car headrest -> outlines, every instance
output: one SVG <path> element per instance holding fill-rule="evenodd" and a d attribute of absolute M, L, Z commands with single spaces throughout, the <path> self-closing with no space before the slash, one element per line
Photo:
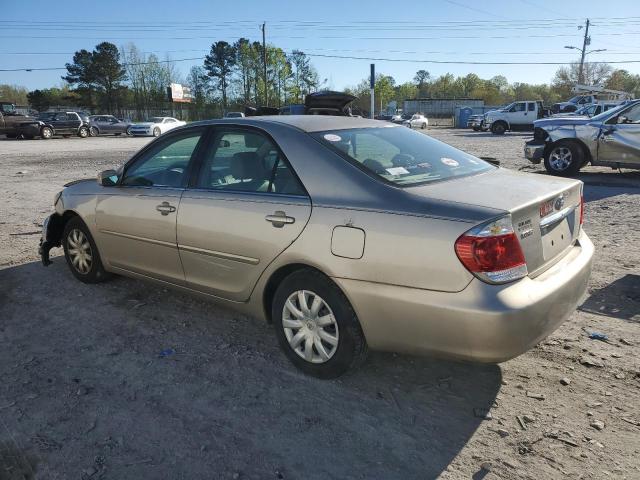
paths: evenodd
<path fill-rule="evenodd" d="M 235 179 L 253 179 L 264 178 L 264 170 L 258 157 L 255 152 L 238 152 L 233 155 L 231 163 L 231 173 Z"/>
<path fill-rule="evenodd" d="M 383 174 L 386 173 L 385 167 L 384 167 L 382 163 L 377 160 L 371 159 L 366 159 L 363 163 L 363 165 L 374 172 L 379 174 Z"/>
<path fill-rule="evenodd" d="M 396 154 L 392 159 L 392 165 L 395 167 L 405 167 L 410 165 L 413 159 L 414 158 L 410 155 L 406 154 Z"/>

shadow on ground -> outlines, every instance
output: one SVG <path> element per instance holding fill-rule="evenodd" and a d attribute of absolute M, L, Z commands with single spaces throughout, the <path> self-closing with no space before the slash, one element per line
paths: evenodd
<path fill-rule="evenodd" d="M 37 457 L 42 478 L 80 478 L 84 470 L 114 478 L 231 478 L 237 472 L 240 478 L 338 478 L 342 479 L 381 478 L 426 479 L 438 477 L 469 440 L 482 421 L 473 410 L 492 407 L 501 383 L 500 368 L 376 353 L 360 371 L 334 381 L 321 381 L 298 374 L 280 352 L 270 326 L 181 294 L 123 278 L 99 285 L 85 285 L 75 281 L 59 256 L 48 269 L 34 263 L 0 270 L 0 335 L 3 347 L 0 354 L 0 398 L 5 427 L 0 433 L 0 442 L 12 439 Z M 170 352 L 161 359 L 160 351 Z"/>
<path fill-rule="evenodd" d="M 640 323 L 640 275 L 628 274 L 611 283 L 605 287 L 592 291 L 590 296 L 579 309 L 589 313 L 611 317 L 637 323 Z"/>

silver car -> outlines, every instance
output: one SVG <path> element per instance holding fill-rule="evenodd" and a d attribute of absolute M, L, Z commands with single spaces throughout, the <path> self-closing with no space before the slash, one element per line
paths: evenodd
<path fill-rule="evenodd" d="M 97 179 L 72 182 L 54 198 L 55 212 L 45 221 L 41 253 L 44 264 L 49 264 L 49 249 L 62 246 L 71 273 L 82 282 L 98 283 L 116 274 L 152 281 L 211 299 L 273 324 L 280 343 L 289 359 L 304 372 L 324 378 L 336 377 L 364 360 L 368 349 L 427 354 L 486 362 L 501 362 L 525 352 L 564 322 L 584 296 L 591 271 L 593 246 L 582 228 L 582 182 L 515 172 L 492 165 L 423 134 L 386 122 L 333 116 L 278 116 L 201 122 L 173 130 L 147 145 L 121 168 L 100 173 Z"/>
<path fill-rule="evenodd" d="M 525 157 L 531 162 L 538 165 L 543 159 L 546 170 L 553 175 L 566 176 L 576 175 L 582 167 L 590 163 L 595 166 L 608 166 L 614 168 L 640 168 L 640 99 L 606 111 L 591 118 L 583 117 L 563 117 L 538 120 L 534 122 L 534 138 L 526 143 L 524 149 Z"/>

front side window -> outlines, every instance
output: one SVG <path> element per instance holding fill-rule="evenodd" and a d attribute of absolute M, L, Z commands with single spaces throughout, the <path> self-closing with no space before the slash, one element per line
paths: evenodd
<path fill-rule="evenodd" d="M 202 130 L 198 130 L 171 137 L 153 147 L 126 170 L 121 184 L 127 186 L 146 186 L 183 187 L 186 183 L 186 172 L 190 160 L 202 135 Z"/>
<path fill-rule="evenodd" d="M 340 130 L 312 133 L 313 137 L 332 150 L 376 177 L 400 186 L 411 186 L 479 173 L 495 168 L 482 160 L 423 134 L 403 127 L 384 127 Z"/>
<path fill-rule="evenodd" d="M 511 111 L 514 112 L 521 112 L 526 110 L 526 104 L 524 103 L 516 103 Z"/>
<path fill-rule="evenodd" d="M 279 150 L 269 138 L 255 131 L 229 129 L 221 132 L 215 139 L 205 156 L 197 184 L 198 188 L 217 190 L 272 193 L 291 195 L 306 195 L 304 189 Z"/>
<path fill-rule="evenodd" d="M 621 112 L 619 117 L 625 117 L 624 123 L 640 123 L 640 103 L 638 103 L 628 109 L 628 110 Z"/>

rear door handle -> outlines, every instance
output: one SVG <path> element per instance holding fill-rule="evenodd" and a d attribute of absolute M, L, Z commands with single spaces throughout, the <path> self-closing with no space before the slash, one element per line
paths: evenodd
<path fill-rule="evenodd" d="M 166 201 L 161 203 L 161 204 L 156 206 L 156 210 L 158 211 L 164 216 L 168 215 L 168 214 L 176 211 L 176 207 L 175 207 L 171 205 L 167 202 Z"/>
<path fill-rule="evenodd" d="M 265 218 L 266 221 L 271 222 L 274 227 L 278 228 L 282 228 L 286 224 L 293 224 L 296 218 L 287 216 L 284 211 L 277 211 L 271 215 L 267 215 Z"/>

